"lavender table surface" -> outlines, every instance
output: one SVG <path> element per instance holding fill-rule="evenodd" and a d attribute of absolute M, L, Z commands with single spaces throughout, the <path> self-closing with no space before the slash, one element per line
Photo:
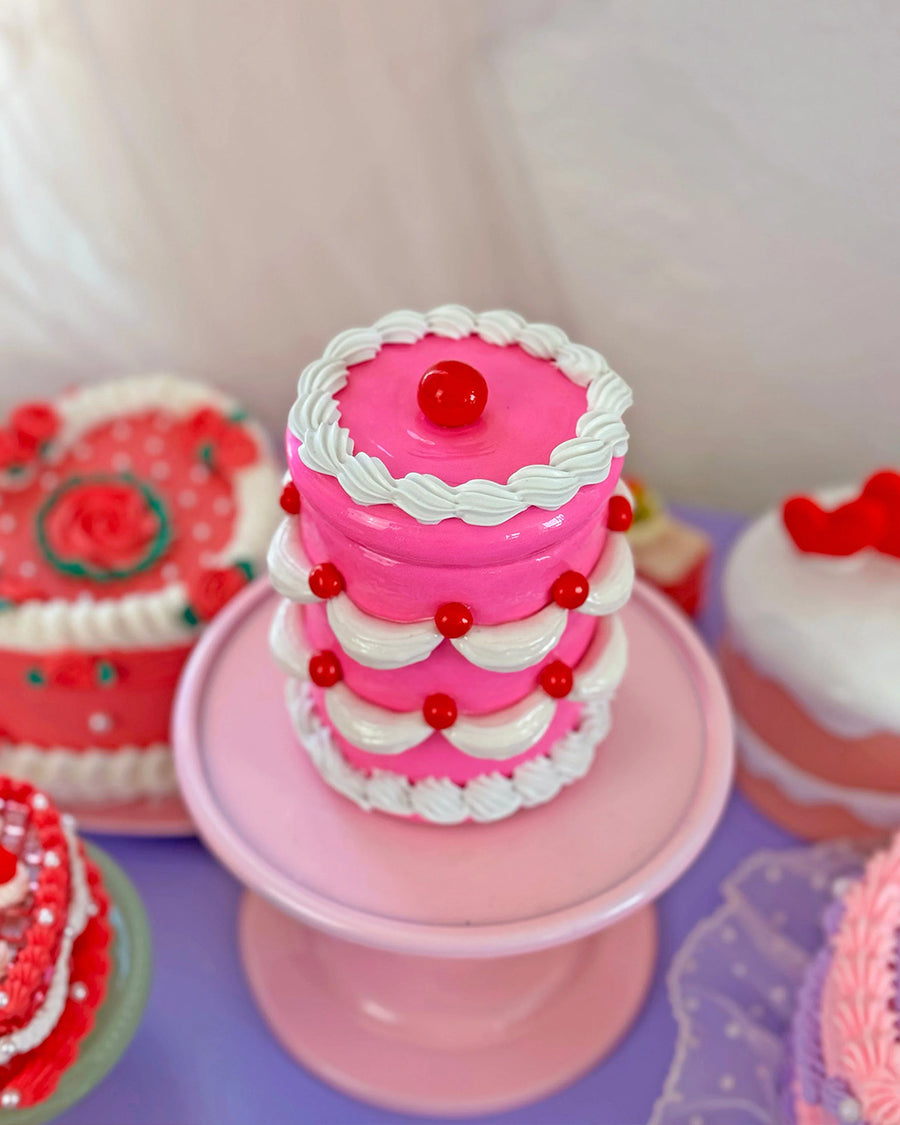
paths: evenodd
<path fill-rule="evenodd" d="M 149 915 L 155 946 L 155 975 L 146 1016 L 135 1040 L 115 1070 L 93 1093 L 58 1120 L 69 1125 L 251 1125 L 377 1125 L 409 1119 L 365 1106 L 332 1090 L 297 1066 L 272 1038 L 255 1007 L 243 977 L 236 945 L 236 919 L 241 888 L 194 840 L 136 840 L 106 837 L 97 841 L 125 868 L 141 893 Z M 710 843 L 695 865 L 660 902 L 661 954 L 651 994 L 637 1023 L 617 1050 L 582 1080 L 548 1100 L 504 1115 L 477 1120 L 508 1125 L 641 1125 L 646 1121 L 670 1063 L 676 1034 L 665 990 L 666 966 L 696 921 L 716 908 L 720 883 L 742 857 L 760 848 L 788 846 L 793 838 L 766 822 L 736 793 Z M 693 511 L 681 513 L 713 534 L 716 544 L 716 567 L 709 604 L 699 624 L 705 638 L 714 643 L 722 623 L 718 592 L 721 563 L 742 521 L 733 516 Z"/>

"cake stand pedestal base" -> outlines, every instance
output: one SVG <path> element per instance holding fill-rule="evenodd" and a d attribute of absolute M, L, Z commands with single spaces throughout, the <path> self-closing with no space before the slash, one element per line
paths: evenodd
<path fill-rule="evenodd" d="M 587 1071 L 613 1048 L 636 1017 L 652 980 L 657 946 L 655 908 L 647 906 L 616 925 L 575 942 L 505 958 L 446 959 L 385 952 L 338 939 L 297 922 L 250 891 L 243 900 L 240 922 L 240 944 L 245 969 L 258 1005 L 276 1037 L 295 1059 L 328 1083 L 361 1100 L 404 1113 L 460 1116 L 505 1111 L 547 1096 Z"/>
<path fill-rule="evenodd" d="M 545 805 L 494 823 L 442 827 L 363 811 L 325 785 L 290 727 L 281 678 L 268 655 L 268 629 L 279 599 L 259 583 L 240 594 L 215 621 L 195 650 L 181 683 L 173 730 L 176 764 L 185 800 L 204 840 L 251 891 L 241 915 L 241 947 L 247 975 L 264 1016 L 289 1053 L 343 1091 L 394 1110 L 460 1116 L 522 1105 L 550 1093 L 586 1070 L 609 1051 L 634 1019 L 652 977 L 656 948 L 654 901 L 684 871 L 707 841 L 725 805 L 734 764 L 729 706 L 715 666 L 684 618 L 662 598 L 639 584 L 622 617 L 629 641 L 629 666 L 613 706 L 613 727 L 588 775 Z"/>

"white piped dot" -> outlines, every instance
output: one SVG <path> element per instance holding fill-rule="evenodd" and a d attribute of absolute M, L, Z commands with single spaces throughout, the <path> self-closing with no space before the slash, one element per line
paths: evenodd
<path fill-rule="evenodd" d="M 230 498 L 222 496 L 215 499 L 213 503 L 213 510 L 216 515 L 223 516 L 229 515 L 233 510 L 233 503 Z"/>
<path fill-rule="evenodd" d="M 167 462 L 159 461 L 152 464 L 150 471 L 154 479 L 161 480 L 165 480 L 169 478 L 171 474 L 171 467 Z"/>
<path fill-rule="evenodd" d="M 52 850 L 48 850 L 44 856 L 43 862 L 46 867 L 51 868 L 56 868 L 60 866 L 60 859 L 58 854 Z"/>
<path fill-rule="evenodd" d="M 111 458 L 111 465 L 114 470 L 118 472 L 124 472 L 129 470 L 132 464 L 130 455 L 123 451 L 117 451 Z"/>
<path fill-rule="evenodd" d="M 33 795 L 31 799 L 31 804 L 34 809 L 43 810 L 47 809 L 49 804 L 48 798 L 42 793 L 38 792 Z"/>
<path fill-rule="evenodd" d="M 0 1008 L 4 1008 L 8 1006 L 9 1000 L 8 994 L 4 991 L 0 991 Z"/>
<path fill-rule="evenodd" d="M 40 475 L 39 482 L 41 488 L 45 491 L 49 492 L 56 488 L 59 482 L 58 474 L 51 471 L 45 471 Z"/>
<path fill-rule="evenodd" d="M 195 506 L 197 502 L 197 494 L 191 490 L 183 490 L 178 497 L 178 505 L 184 508 L 191 508 Z"/>
<path fill-rule="evenodd" d="M 32 560 L 25 559 L 21 562 L 18 569 L 19 575 L 24 578 L 31 578 L 35 576 L 37 572 L 37 564 Z"/>
<path fill-rule="evenodd" d="M 165 564 L 161 569 L 161 576 L 165 582 L 173 582 L 177 580 L 179 576 L 179 568 L 177 564 L 171 562 Z"/>
<path fill-rule="evenodd" d="M 20 1100 L 20 1095 L 18 1091 L 10 1088 L 4 1091 L 0 1097 L 0 1107 L 7 1109 L 12 1109 L 18 1107 Z"/>
<path fill-rule="evenodd" d="M 838 1110 L 838 1117 L 842 1125 L 857 1125 L 862 1119 L 861 1107 L 858 1101 L 853 1097 L 848 1095 L 839 1103 Z"/>
<path fill-rule="evenodd" d="M 163 452 L 165 448 L 165 444 L 161 437 L 157 435 L 151 435 L 147 437 L 144 445 L 145 451 L 152 456 L 157 456 Z"/>
<path fill-rule="evenodd" d="M 207 482 L 210 476 L 210 471 L 206 466 L 198 464 L 191 467 L 189 471 L 189 479 L 196 484 L 203 484 Z"/>
<path fill-rule="evenodd" d="M 11 513 L 7 513 L 0 514 L 0 533 L 9 534 L 15 530 L 17 523 L 15 516 Z"/>
<path fill-rule="evenodd" d="M 46 926 L 52 925 L 55 919 L 55 914 L 49 907 L 42 907 L 37 914 L 37 920 L 39 924 Z"/>
<path fill-rule="evenodd" d="M 852 879 L 846 876 L 842 876 L 833 881 L 830 889 L 832 897 L 836 899 L 842 899 L 847 894 L 854 882 Z"/>
<path fill-rule="evenodd" d="M 88 995 L 88 987 L 82 982 L 74 982 L 70 988 L 70 994 L 73 999 L 79 1002 L 84 1001 Z"/>
<path fill-rule="evenodd" d="M 192 532 L 193 538 L 199 542 L 206 542 L 211 536 L 212 532 L 209 524 L 200 522 L 194 525 Z"/>
<path fill-rule="evenodd" d="M 113 725 L 112 717 L 108 713 L 102 712 L 93 712 L 88 719 L 88 726 L 91 731 L 95 733 L 107 733 L 112 729 Z"/>
<path fill-rule="evenodd" d="M 99 912 L 99 908 L 97 904 L 92 900 L 88 907 L 88 914 L 91 918 L 97 916 Z"/>

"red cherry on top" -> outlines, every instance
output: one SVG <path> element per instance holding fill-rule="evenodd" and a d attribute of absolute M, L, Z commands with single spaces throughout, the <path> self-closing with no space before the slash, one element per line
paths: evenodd
<path fill-rule="evenodd" d="M 625 532 L 631 527 L 633 520 L 633 511 L 631 505 L 626 497 L 614 494 L 609 503 L 607 525 L 610 531 Z"/>
<path fill-rule="evenodd" d="M 343 591 L 345 585 L 343 577 L 339 570 L 330 561 L 314 566 L 309 574 L 308 581 L 310 589 L 315 596 L 324 599 L 329 599 L 335 597 Z"/>
<path fill-rule="evenodd" d="M 290 515 L 296 515 L 300 512 L 301 502 L 299 491 L 293 481 L 288 481 L 284 486 L 280 496 L 279 504 L 283 511 Z"/>
<path fill-rule="evenodd" d="M 309 672 L 310 678 L 315 685 L 324 688 L 330 688 L 342 679 L 342 670 L 339 660 L 333 651 L 325 650 L 312 656 L 309 662 Z"/>
<path fill-rule="evenodd" d="M 428 725 L 437 730 L 445 729 L 453 725 L 458 715 L 456 703 L 450 696 L 443 693 L 435 693 L 426 697 L 423 706 L 423 717 Z"/>
<path fill-rule="evenodd" d="M 448 360 L 437 363 L 424 373 L 419 383 L 417 397 L 418 405 L 428 419 L 439 426 L 455 428 L 470 425 L 477 421 L 485 409 L 488 395 L 488 388 L 484 377 L 474 368 L 460 361 Z"/>
<path fill-rule="evenodd" d="M 573 685 L 573 676 L 572 669 L 562 661 L 556 660 L 544 667 L 540 673 L 539 680 L 542 689 L 550 696 L 554 698 L 563 698 L 571 692 Z"/>
<path fill-rule="evenodd" d="M 473 624 L 473 615 L 470 609 L 462 603 L 450 602 L 439 607 L 434 616 L 435 625 L 441 635 L 446 638 L 457 638 L 466 634 L 471 628 Z"/>
<path fill-rule="evenodd" d="M 585 603 L 590 589 L 588 579 L 580 573 L 573 570 L 569 570 L 560 575 L 554 583 L 551 591 L 551 595 L 555 603 L 566 609 L 576 609 Z"/>
<path fill-rule="evenodd" d="M 10 851 L 4 847 L 0 846 L 0 885 L 4 885 L 11 881 L 16 874 L 18 862 L 16 856 Z"/>

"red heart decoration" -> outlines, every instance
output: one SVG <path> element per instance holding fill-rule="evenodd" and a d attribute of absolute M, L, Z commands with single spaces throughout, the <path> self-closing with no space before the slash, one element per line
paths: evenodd
<path fill-rule="evenodd" d="M 888 522 L 885 505 L 877 499 L 862 496 L 831 511 L 826 511 L 809 497 L 794 497 L 787 500 L 783 508 L 783 519 L 787 530 L 797 547 L 803 552 L 834 556 L 849 556 L 875 544 L 883 535 Z"/>
<path fill-rule="evenodd" d="M 870 477 L 863 489 L 862 496 L 878 501 L 883 505 L 886 515 L 883 529 L 875 545 L 879 551 L 900 558 L 900 473 L 892 470 L 883 470 Z"/>

